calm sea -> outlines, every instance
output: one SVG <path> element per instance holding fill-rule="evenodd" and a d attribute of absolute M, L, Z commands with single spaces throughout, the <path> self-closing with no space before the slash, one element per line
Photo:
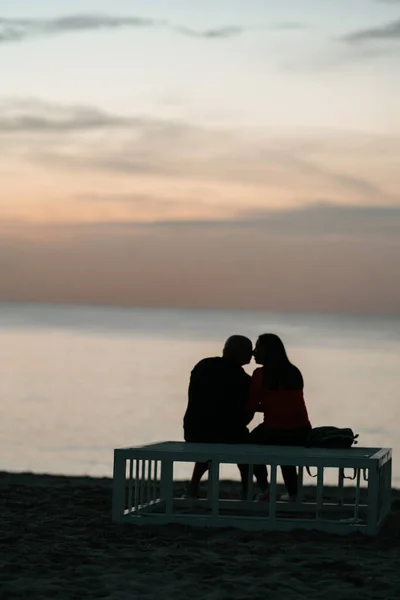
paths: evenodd
<path fill-rule="evenodd" d="M 232 333 L 244 334 L 255 340 L 260 333 L 270 331 L 282 336 L 291 359 L 303 371 L 307 404 L 313 425 L 349 426 L 359 433 L 362 446 L 392 447 L 394 451 L 394 483 L 400 486 L 400 464 L 396 461 L 400 448 L 400 319 L 265 313 L 260 312 L 132 309 L 16 304 L 0 304 L 0 470 L 111 476 L 113 449 L 155 441 L 182 439 L 182 418 L 186 407 L 188 378 L 192 367 L 201 358 L 220 354 L 224 339 Z M 236 478 L 236 467 L 223 467 L 223 476 Z M 190 469 L 181 465 L 176 477 L 187 476 Z M 250 374 L 255 366 L 253 362 L 247 369 Z"/>

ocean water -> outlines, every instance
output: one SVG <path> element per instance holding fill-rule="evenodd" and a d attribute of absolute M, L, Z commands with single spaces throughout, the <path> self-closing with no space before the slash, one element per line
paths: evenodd
<path fill-rule="evenodd" d="M 394 452 L 393 483 L 400 486 L 400 466 L 397 462 L 400 448 L 400 319 L 231 311 L 212 311 L 157 309 L 80 307 L 0 303 L 0 470 L 44 472 L 58 474 L 112 475 L 113 449 L 156 441 L 182 439 L 182 418 L 186 407 L 188 378 L 193 365 L 203 357 L 220 354 L 225 338 L 232 333 L 244 334 L 255 340 L 260 333 L 271 331 L 283 337 L 290 359 L 304 372 L 305 396 L 313 426 L 331 425 L 352 427 L 360 436 L 360 446 L 392 447 Z M 223 467 L 222 476 L 237 478 L 236 466 Z M 175 476 L 187 478 L 191 467 L 180 464 Z M 255 366 L 253 362 L 246 369 L 250 374 Z"/>

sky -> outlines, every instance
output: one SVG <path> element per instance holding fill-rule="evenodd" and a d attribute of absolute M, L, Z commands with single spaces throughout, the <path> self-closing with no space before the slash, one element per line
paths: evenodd
<path fill-rule="evenodd" d="M 354 314 L 400 314 L 400 12 L 400 0 L 163 0 L 41 0 L 0 0 L 0 279 L 0 300 L 100 304 L 334 312 Z"/>

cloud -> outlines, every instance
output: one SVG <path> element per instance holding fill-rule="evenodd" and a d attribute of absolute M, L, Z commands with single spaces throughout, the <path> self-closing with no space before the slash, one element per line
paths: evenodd
<path fill-rule="evenodd" d="M 178 32 L 190 37 L 212 39 L 236 37 L 246 32 L 251 30 L 253 31 L 268 28 L 263 26 L 248 27 L 244 28 L 239 26 L 233 25 L 203 30 L 196 30 L 185 27 L 179 27 L 173 28 Z M 295 21 L 289 21 L 287 22 L 281 22 L 273 24 L 270 29 L 279 31 L 282 30 L 293 30 L 304 29 L 307 24 Z"/>
<path fill-rule="evenodd" d="M 130 28 L 151 28 L 166 29 L 188 37 L 214 40 L 236 37 L 248 31 L 268 28 L 263 26 L 245 27 L 234 25 L 227 25 L 200 30 L 171 23 L 163 19 L 105 15 L 101 14 L 76 14 L 50 19 L 36 19 L 0 18 L 0 43 L 21 42 L 28 39 L 78 32 Z M 296 21 L 289 21 L 274 24 L 271 28 L 278 30 L 293 30 L 302 29 L 307 25 Z"/>
<path fill-rule="evenodd" d="M 351 205 L 343 205 L 326 201 L 300 207 L 288 209 L 264 209 L 254 208 L 238 211 L 232 218 L 218 219 L 162 219 L 139 222 L 135 220 L 96 222 L 82 224 L 83 228 L 93 228 L 101 230 L 110 229 L 115 229 L 128 231 L 136 228 L 145 229 L 150 228 L 183 231 L 198 230 L 208 232 L 226 230 L 233 232 L 242 230 L 261 232 L 265 235 L 276 237 L 293 239 L 304 238 L 308 240 L 325 238 L 346 239 L 378 237 L 382 239 L 400 241 L 400 206 L 388 205 L 363 206 Z"/>
<path fill-rule="evenodd" d="M 190 28 L 183 27 L 179 27 L 173 28 L 178 32 L 190 37 L 204 38 L 208 39 L 223 38 L 228 38 L 238 36 L 246 30 L 244 28 L 236 26 L 226 26 L 219 28 L 214 29 L 198 30 L 194 30 Z"/>
<path fill-rule="evenodd" d="M 78 32 L 110 29 L 133 28 L 165 28 L 187 36 L 208 39 L 217 39 L 228 38 L 239 35 L 246 30 L 241 27 L 232 25 L 202 30 L 197 30 L 181 26 L 175 26 L 164 20 L 148 18 L 103 15 L 98 14 L 79 14 L 49 19 L 14 19 L 0 18 L 0 43 L 20 42 L 27 39 Z"/>
<path fill-rule="evenodd" d="M 101 193 L 81 194 L 76 196 L 74 200 L 81 203 L 89 203 L 95 205 L 103 205 L 107 204 L 114 205 L 120 203 L 135 209 L 145 209 L 146 212 L 153 211 L 162 211 L 164 215 L 165 213 L 172 212 L 177 209 L 179 210 L 187 204 L 186 200 L 181 201 L 171 196 L 161 197 L 148 194 L 140 194 L 132 192 L 133 193 Z M 200 200 L 196 200 L 196 204 L 206 204 Z"/>
<path fill-rule="evenodd" d="M 277 30 L 296 30 L 303 29 L 307 28 L 307 24 L 303 22 L 295 21 L 283 21 L 285 22 L 276 23 L 274 27 Z"/>
<path fill-rule="evenodd" d="M 400 40 L 400 19 L 379 26 L 367 29 L 363 29 L 350 33 L 343 37 L 345 41 L 351 44 L 359 44 L 377 41 L 393 41 Z"/>
<path fill-rule="evenodd" d="M 108 29 L 113 29 L 125 27 L 135 28 L 152 27 L 158 27 L 163 25 L 164 21 L 134 17 L 116 17 L 104 15 L 74 15 L 50 19 L 0 19 L 0 43 L 21 41 L 31 38 L 81 31 Z"/>
<path fill-rule="evenodd" d="M 345 136 L 340 138 L 300 136 L 286 137 L 267 132 L 263 138 L 260 131 L 254 140 L 240 129 L 222 130 L 194 125 L 183 121 L 114 114 L 95 107 L 58 105 L 36 100 L 6 100 L 0 104 L 0 150 L 4 159 L 17 157 L 30 163 L 60 170 L 71 169 L 127 177 L 138 174 L 164 178 L 163 184 L 170 185 L 165 178 L 173 178 L 177 181 L 206 182 L 229 186 L 230 194 L 255 194 L 259 196 L 277 188 L 303 189 L 305 195 L 316 198 L 327 197 L 387 203 L 393 202 L 397 191 L 392 185 L 395 178 L 394 164 L 400 153 L 400 140 L 383 136 Z"/>
<path fill-rule="evenodd" d="M 384 196 L 384 192 L 380 186 L 373 183 L 364 177 L 352 175 L 336 171 L 332 167 L 319 164 L 303 158 L 295 158 L 291 160 L 295 165 L 305 173 L 309 173 L 310 176 L 319 176 L 333 184 L 349 190 L 353 190 L 369 198 L 375 198 Z"/>
<path fill-rule="evenodd" d="M 294 236 L 304 235 L 308 237 L 323 236 L 349 237 L 358 236 L 391 236 L 400 240 L 400 206 L 384 206 L 378 205 L 370 206 L 343 205 L 327 202 L 322 202 L 299 208 L 281 211 L 265 211 L 253 210 L 240 216 L 239 223 L 253 227 L 260 227 L 267 228 L 269 232 L 278 235 L 285 235 Z"/>
<path fill-rule="evenodd" d="M 133 124 L 134 120 L 120 116 L 110 114 L 97 108 L 84 106 L 62 106 L 30 99 L 28 100 L 16 100 L 0 102 L 0 133 L 32 133 L 81 132 L 94 129 L 120 127 Z"/>

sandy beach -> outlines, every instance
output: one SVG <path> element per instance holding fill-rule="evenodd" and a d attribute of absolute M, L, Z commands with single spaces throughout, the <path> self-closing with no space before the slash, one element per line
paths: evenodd
<path fill-rule="evenodd" d="M 106 478 L 71 477 L 0 472 L 0 597 L 5 599 L 26 598 L 33 600 L 103 598 L 115 600 L 141 599 L 186 600 L 203 599 L 212 600 L 314 599 L 399 599 L 400 592 L 400 492 L 394 491 L 393 511 L 378 537 L 370 539 L 357 534 L 342 537 L 313 532 L 273 533 L 251 533 L 235 530 L 194 529 L 181 526 L 145 527 L 112 524 L 111 519 L 111 480 Z M 225 482 L 226 493 L 236 492 L 237 483 Z M 176 483 L 177 488 L 183 488 L 184 483 Z"/>

